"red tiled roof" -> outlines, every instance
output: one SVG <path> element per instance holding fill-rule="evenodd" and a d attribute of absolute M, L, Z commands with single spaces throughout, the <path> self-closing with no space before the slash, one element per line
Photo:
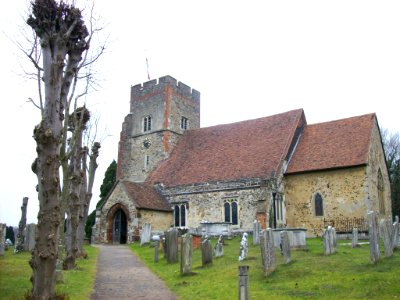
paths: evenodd
<path fill-rule="evenodd" d="M 299 122 L 305 117 L 302 108 L 284 113 L 248 121 L 190 130 L 183 135 L 172 152 L 169 158 L 160 164 L 148 177 L 147 182 L 154 183 L 160 182 L 167 186 L 175 186 L 206 182 L 235 180 L 247 178 L 269 178 L 275 175 L 288 150 Z"/>
<path fill-rule="evenodd" d="M 370 139 L 375 118 L 375 114 L 368 114 L 360 116 L 339 120 L 317 124 L 307 125 L 300 139 L 300 141 L 290 162 L 287 169 L 286 174 L 329 169 L 355 166 L 367 164 Z"/>
<path fill-rule="evenodd" d="M 168 203 L 166 199 L 159 193 L 157 191 L 155 187 L 151 185 L 144 183 L 137 183 L 125 181 L 121 184 L 123 184 L 127 192 L 129 197 L 135 204 L 136 208 L 148 209 L 152 210 L 163 211 L 171 211 L 171 208 Z"/>

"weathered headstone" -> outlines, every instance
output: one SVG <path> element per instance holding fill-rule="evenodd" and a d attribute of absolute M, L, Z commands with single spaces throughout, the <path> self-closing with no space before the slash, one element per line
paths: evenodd
<path fill-rule="evenodd" d="M 191 274 L 192 266 L 192 258 L 193 248 L 192 239 L 192 235 L 188 234 L 183 235 L 181 241 L 181 259 L 180 264 L 181 262 L 180 269 L 181 275 L 189 275 Z"/>
<path fill-rule="evenodd" d="M 173 228 L 165 232 L 166 250 L 166 258 L 168 263 L 174 263 L 178 262 L 178 233 L 177 229 Z"/>
<path fill-rule="evenodd" d="M 358 242 L 358 228 L 353 228 L 352 233 L 352 248 L 355 248 L 360 246 Z"/>
<path fill-rule="evenodd" d="M 36 241 L 36 228 L 37 230 L 36 224 L 32 223 L 27 225 L 26 226 L 25 231 L 24 250 L 27 251 L 31 251 L 34 249 Z"/>
<path fill-rule="evenodd" d="M 167 255 L 167 242 L 165 237 L 165 233 L 164 236 L 163 235 L 160 239 L 160 242 L 162 247 L 163 255 L 164 259 L 166 259 Z"/>
<path fill-rule="evenodd" d="M 202 259 L 202 265 L 203 267 L 212 263 L 213 256 L 212 253 L 212 248 L 211 241 L 207 238 L 203 240 L 201 245 Z"/>
<path fill-rule="evenodd" d="M 262 231 L 260 239 L 262 261 L 264 276 L 268 276 L 271 273 L 276 269 L 276 264 L 275 249 L 274 242 L 273 233 L 271 228 L 269 228 L 263 231 Z"/>
<path fill-rule="evenodd" d="M 3 256 L 5 251 L 5 247 L 6 233 L 6 224 L 0 223 L 0 256 Z"/>
<path fill-rule="evenodd" d="M 247 233 L 243 233 L 242 239 L 240 243 L 240 250 L 239 261 L 242 261 L 247 257 L 248 253 L 248 248 Z"/>
<path fill-rule="evenodd" d="M 239 295 L 238 299 L 241 300 L 249 300 L 249 278 L 248 274 L 249 266 L 239 266 L 238 283 L 238 295 Z"/>
<path fill-rule="evenodd" d="M 28 197 L 24 197 L 23 199 L 23 203 L 21 207 L 21 218 L 19 224 L 19 228 L 17 238 L 15 244 L 14 252 L 16 253 L 20 252 L 24 250 L 24 238 L 25 240 L 24 230 L 26 226 L 26 218 L 28 201 Z"/>
<path fill-rule="evenodd" d="M 367 215 L 369 234 L 370 255 L 370 258 L 371 262 L 375 264 L 380 258 L 379 241 L 378 234 L 377 213 L 372 211 L 368 211 Z"/>
<path fill-rule="evenodd" d="M 337 244 L 336 239 L 336 232 L 334 228 L 330 226 L 328 226 L 327 229 L 324 229 L 323 234 L 323 240 L 324 254 L 327 255 L 333 254 L 336 253 Z"/>
<path fill-rule="evenodd" d="M 394 222 L 393 225 L 393 240 L 392 245 L 393 243 L 393 249 L 399 248 L 400 246 L 400 223 L 396 222 Z"/>
<path fill-rule="evenodd" d="M 141 247 L 142 245 L 150 243 L 151 237 L 151 224 L 146 222 L 142 228 L 142 229 L 140 237 L 140 243 Z"/>
<path fill-rule="evenodd" d="M 154 246 L 154 262 L 158 262 L 159 250 L 160 241 L 160 237 L 159 235 L 155 235 L 153 236 Z"/>
<path fill-rule="evenodd" d="M 259 245 L 260 241 L 261 224 L 260 223 L 258 220 L 255 220 L 253 224 L 253 245 Z"/>
<path fill-rule="evenodd" d="M 223 237 L 224 236 L 220 235 L 218 240 L 215 246 L 214 247 L 214 257 L 222 257 L 224 253 L 223 246 Z"/>
<path fill-rule="evenodd" d="M 386 220 L 382 219 L 379 226 L 380 228 L 380 234 L 383 242 L 385 255 L 387 257 L 389 257 L 393 255 L 392 236 L 387 223 L 388 223 Z"/>
<path fill-rule="evenodd" d="M 291 252 L 289 236 L 287 231 L 282 231 L 280 232 L 281 242 L 281 247 L 284 260 L 284 263 L 287 264 L 291 262 Z"/>

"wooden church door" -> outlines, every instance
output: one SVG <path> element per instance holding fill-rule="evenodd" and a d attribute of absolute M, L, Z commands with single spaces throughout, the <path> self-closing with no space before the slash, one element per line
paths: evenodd
<path fill-rule="evenodd" d="M 114 216 L 113 225 L 113 234 L 112 238 L 113 244 L 125 244 L 127 241 L 127 219 L 125 213 L 120 209 L 118 209 L 115 214 Z"/>

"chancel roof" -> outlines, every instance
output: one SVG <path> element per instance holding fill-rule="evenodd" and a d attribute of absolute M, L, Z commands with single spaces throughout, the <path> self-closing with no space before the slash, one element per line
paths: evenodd
<path fill-rule="evenodd" d="M 148 177 L 147 182 L 152 183 L 162 183 L 166 186 L 177 186 L 208 182 L 237 180 L 251 178 L 269 178 L 275 176 L 288 152 L 299 124 L 305 122 L 303 109 L 299 109 L 263 118 L 197 129 L 189 130 L 181 137 L 168 159 L 162 162 Z"/>
<path fill-rule="evenodd" d="M 171 208 L 166 199 L 158 192 L 154 186 L 144 183 L 136 183 L 127 181 L 123 181 L 122 184 L 123 184 L 130 199 L 135 203 L 135 207 L 138 208 L 154 210 L 161 211 L 171 211 Z"/>
<path fill-rule="evenodd" d="M 375 114 L 368 114 L 329 122 L 307 125 L 301 137 L 294 154 L 289 163 L 286 174 L 298 173 L 312 171 L 348 167 L 368 164 L 368 157 L 369 147 L 372 129 L 376 118 Z"/>

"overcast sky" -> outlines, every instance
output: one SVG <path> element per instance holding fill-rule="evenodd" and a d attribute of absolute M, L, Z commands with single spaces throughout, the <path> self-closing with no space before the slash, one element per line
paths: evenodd
<path fill-rule="evenodd" d="M 147 1 L 115 1 L 97 0 L 95 10 L 106 26 L 103 32 L 109 36 L 106 52 L 97 67 L 99 71 L 99 90 L 90 94 L 86 99 L 88 108 L 100 117 L 100 130 L 108 135 L 102 145 L 92 204 L 92 209 L 98 200 L 99 190 L 106 169 L 113 159 L 117 159 L 118 141 L 123 119 L 129 112 L 130 86 L 147 80 L 146 55 L 149 61 L 149 72 L 152 79 L 166 75 L 170 75 L 201 92 L 201 126 L 207 126 L 261 117 L 303 107 L 309 124 L 376 112 L 380 126 L 394 132 L 399 132 L 400 66 L 400 1 L 299 1 Z M 28 212 L 28 223 L 36 222 L 38 202 L 35 190 L 36 178 L 29 168 L 36 155 L 32 134 L 34 126 L 39 122 L 39 112 L 25 100 L 38 96 L 35 85 L 21 75 L 28 64 L 12 40 L 20 40 L 20 33 L 27 15 L 28 0 L 5 1 L 0 11 L 1 67 L 2 106 L 0 110 L 2 169 L 0 173 L 0 223 L 17 226 L 21 215 L 22 197 L 29 197 Z"/>

